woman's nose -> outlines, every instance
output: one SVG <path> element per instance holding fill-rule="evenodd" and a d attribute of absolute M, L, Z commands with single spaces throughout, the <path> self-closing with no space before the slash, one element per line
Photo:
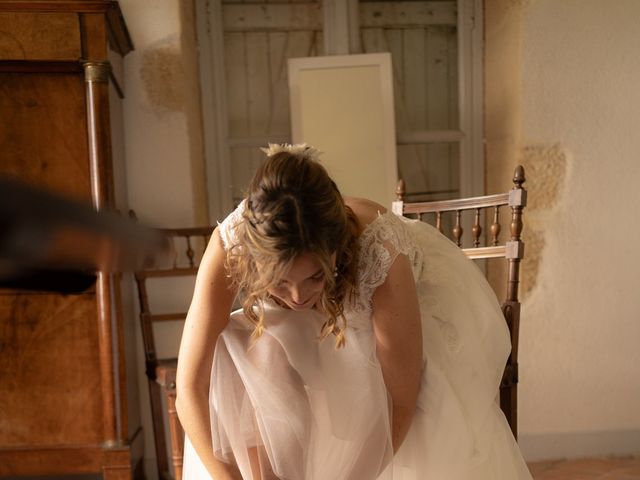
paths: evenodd
<path fill-rule="evenodd" d="M 292 286 L 290 292 L 291 298 L 294 302 L 298 303 L 302 303 L 305 300 L 303 296 L 304 292 L 300 286 L 293 285 L 295 286 Z"/>

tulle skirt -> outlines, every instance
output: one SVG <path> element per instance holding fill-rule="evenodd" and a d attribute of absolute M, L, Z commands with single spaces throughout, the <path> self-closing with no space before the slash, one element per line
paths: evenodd
<path fill-rule="evenodd" d="M 402 221 L 415 246 L 415 255 L 411 255 L 421 311 L 425 361 L 417 406 L 409 432 L 397 454 L 392 455 L 390 402 L 375 353 L 375 344 L 370 315 L 365 312 L 349 314 L 346 347 L 337 350 L 330 338 L 318 342 L 318 333 L 324 319 L 315 311 L 297 312 L 266 304 L 265 317 L 266 331 L 257 343 L 250 342 L 251 325 L 241 311 L 234 312 L 216 347 L 211 374 L 210 410 L 214 455 L 223 461 L 237 464 L 244 479 L 328 480 L 515 480 L 532 479 L 496 400 L 500 379 L 510 348 L 508 331 L 494 294 L 477 266 L 436 230 L 422 222 Z M 183 479 L 210 479 L 187 437 L 185 444 Z"/>

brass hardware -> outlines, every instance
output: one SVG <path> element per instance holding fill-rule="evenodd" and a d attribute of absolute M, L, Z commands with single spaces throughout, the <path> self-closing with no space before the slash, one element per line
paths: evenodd
<path fill-rule="evenodd" d="M 111 66 L 109 62 L 96 62 L 88 61 L 83 63 L 83 66 L 85 74 L 85 82 L 89 83 L 94 82 L 104 83 L 108 83 L 111 72 Z"/>

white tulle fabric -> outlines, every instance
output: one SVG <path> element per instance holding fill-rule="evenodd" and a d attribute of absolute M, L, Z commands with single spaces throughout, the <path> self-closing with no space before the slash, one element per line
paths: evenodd
<path fill-rule="evenodd" d="M 357 302 L 346 310 L 348 325 L 345 348 L 336 350 L 331 338 L 319 342 L 317 338 L 324 319 L 315 311 L 293 312 L 268 303 L 265 307 L 266 332 L 255 345 L 250 342 L 252 326 L 240 310 L 233 313 L 216 346 L 211 375 L 210 410 L 214 453 L 219 459 L 237 464 L 244 479 L 330 480 L 515 480 L 531 478 L 506 421 L 495 400 L 510 345 L 507 330 L 496 299 L 480 271 L 452 243 L 429 225 L 384 213 L 371 223 L 361 235 Z M 425 362 L 417 407 L 409 433 L 395 457 L 392 453 L 390 403 L 376 355 L 372 322 L 371 299 L 398 255 L 406 255 L 411 263 L 419 297 L 422 320 Z M 187 438 L 185 448 L 183 479 L 189 480 L 210 478 Z M 234 226 L 240 219 L 243 204 L 220 225 L 225 246 L 233 242 Z"/>

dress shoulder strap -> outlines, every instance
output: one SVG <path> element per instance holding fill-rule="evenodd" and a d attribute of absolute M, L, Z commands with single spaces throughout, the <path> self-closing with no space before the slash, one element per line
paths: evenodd
<path fill-rule="evenodd" d="M 402 218 L 390 212 L 380 215 L 366 227 L 360 236 L 359 241 L 358 280 L 357 279 L 358 297 L 356 308 L 360 310 L 368 310 L 371 305 L 371 299 L 376 288 L 384 283 L 390 268 L 399 254 L 409 255 L 412 265 L 415 265 L 415 257 L 418 253 Z"/>
<path fill-rule="evenodd" d="M 237 243 L 236 227 L 242 222 L 244 213 L 246 200 L 242 200 L 242 201 L 235 210 L 228 215 L 222 222 L 218 223 L 218 227 L 221 239 L 223 243 L 225 250 L 227 250 L 232 246 Z"/>

